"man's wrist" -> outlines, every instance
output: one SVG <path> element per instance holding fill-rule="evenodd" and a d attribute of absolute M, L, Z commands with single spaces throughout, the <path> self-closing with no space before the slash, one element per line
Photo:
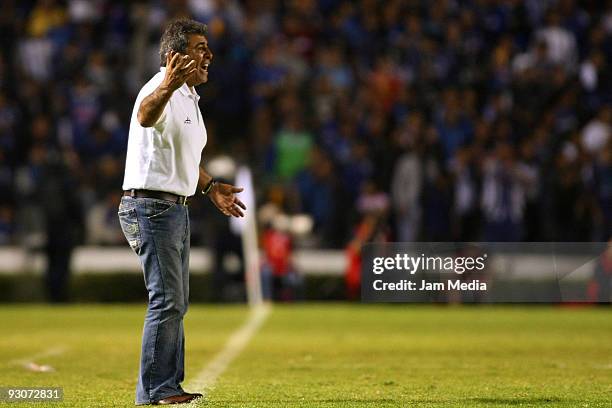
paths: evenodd
<path fill-rule="evenodd" d="M 173 87 L 170 83 L 168 83 L 164 80 L 158 87 L 158 91 L 162 97 L 167 97 L 169 98 L 177 88 Z"/>
<path fill-rule="evenodd" d="M 215 184 L 217 184 L 217 181 L 213 178 L 211 178 L 211 179 L 203 189 L 202 192 L 203 195 L 208 195 L 212 190 Z"/>

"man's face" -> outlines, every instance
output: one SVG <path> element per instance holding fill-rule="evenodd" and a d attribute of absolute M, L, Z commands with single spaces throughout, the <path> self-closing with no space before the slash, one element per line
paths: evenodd
<path fill-rule="evenodd" d="M 197 69 L 189 78 L 186 82 L 188 86 L 196 86 L 208 81 L 208 68 L 213 58 L 213 54 L 208 46 L 208 42 L 205 36 L 201 35 L 193 34 L 189 36 L 189 43 L 186 50 L 186 54 L 190 56 L 195 61 Z"/>

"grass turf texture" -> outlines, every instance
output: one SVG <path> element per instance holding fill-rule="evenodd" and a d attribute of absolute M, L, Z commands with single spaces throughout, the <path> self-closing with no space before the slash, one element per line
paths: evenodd
<path fill-rule="evenodd" d="M 379 407 L 536 406 L 595 407 L 612 406 L 612 313 L 610 308 L 506 307 L 450 307 L 391 305 L 312 304 L 291 306 L 275 305 L 264 325 L 200 403 L 191 406 L 214 407 Z M 144 307 L 129 305 L 99 306 L 18 306 L 2 305 L 0 309 L 3 333 L 0 339 L 0 386 L 63 386 L 64 403 L 7 404 L 11 407 L 111 407 L 132 406 L 137 370 L 140 338 Z M 193 306 L 186 317 L 187 353 L 187 383 L 221 349 L 229 336 L 247 317 L 246 308 L 239 306 Z M 51 364 L 57 371 L 45 373 L 27 371 L 15 361 L 44 351 L 54 347 L 64 347 L 65 353 L 34 360 L 39 364 Z"/>

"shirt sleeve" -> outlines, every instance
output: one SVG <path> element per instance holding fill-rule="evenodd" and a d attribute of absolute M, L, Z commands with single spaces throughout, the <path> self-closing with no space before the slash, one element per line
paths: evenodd
<path fill-rule="evenodd" d="M 141 104 L 144 99 L 155 91 L 160 84 L 163 78 L 162 76 L 157 75 L 147 82 L 140 91 L 137 97 L 136 102 L 137 109 L 139 109 Z M 158 129 L 160 126 L 163 127 L 165 123 L 168 116 L 169 102 L 167 102 L 160 116 L 157 120 L 152 127 Z"/>

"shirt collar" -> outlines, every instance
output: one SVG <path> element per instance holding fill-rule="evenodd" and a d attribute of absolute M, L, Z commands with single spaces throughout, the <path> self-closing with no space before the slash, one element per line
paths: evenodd
<path fill-rule="evenodd" d="M 177 89 L 183 94 L 183 95 L 189 97 L 197 99 L 195 100 L 200 100 L 200 96 L 195 89 L 195 87 L 192 88 L 193 92 L 189 89 L 189 86 L 185 83 L 183 83 L 181 87 Z M 165 74 L 166 67 L 160 67 L 160 72 Z"/>

